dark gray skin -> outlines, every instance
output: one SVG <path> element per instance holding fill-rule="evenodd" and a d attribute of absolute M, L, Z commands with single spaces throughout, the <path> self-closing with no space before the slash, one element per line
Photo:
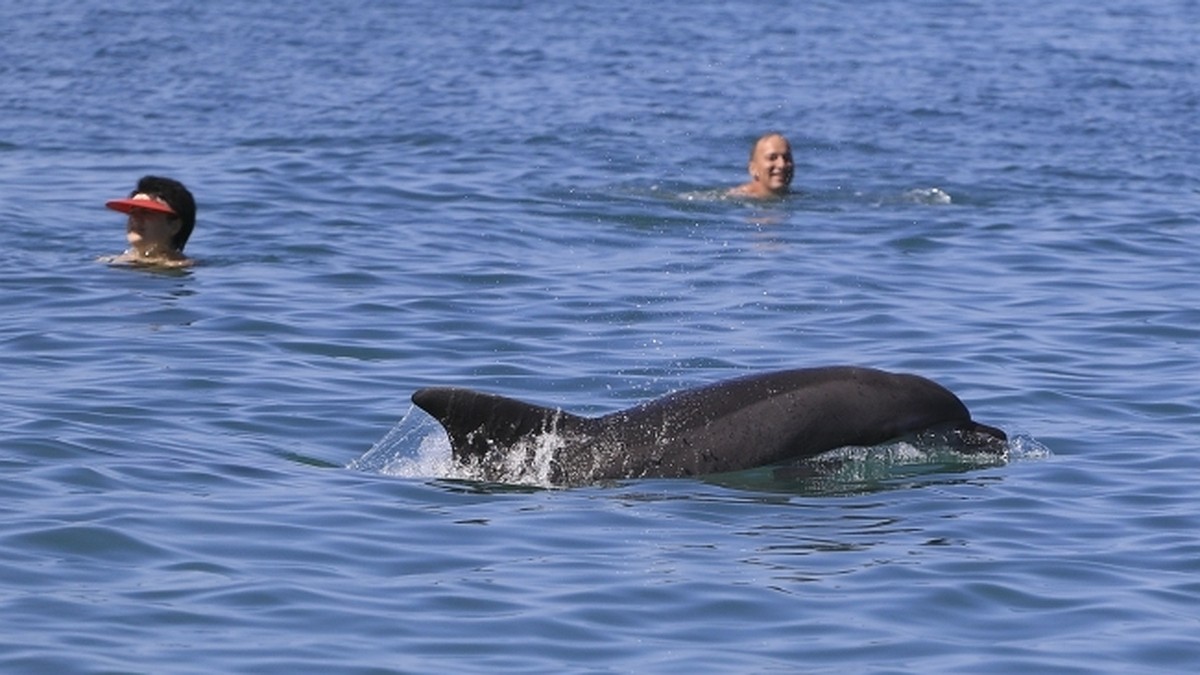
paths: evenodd
<path fill-rule="evenodd" d="M 925 432 L 934 432 L 966 451 L 1004 452 L 1006 436 L 1001 430 L 974 422 L 962 401 L 939 384 L 918 376 L 858 367 L 843 366 L 789 370 L 742 377 L 672 394 L 623 410 L 592 419 L 503 397 L 460 388 L 426 388 L 413 393 L 413 402 L 438 420 L 448 433 L 454 458 L 486 468 L 514 452 L 525 452 L 544 435 L 554 442 L 550 476 L 556 485 L 579 485 L 607 479 L 693 476 L 729 472 L 811 457 L 844 446 L 866 447 Z M 488 477 L 503 481 L 501 472 Z"/>

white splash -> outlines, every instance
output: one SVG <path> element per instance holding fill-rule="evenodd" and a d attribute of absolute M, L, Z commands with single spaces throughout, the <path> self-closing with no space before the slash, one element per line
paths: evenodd
<path fill-rule="evenodd" d="M 553 431 L 538 434 L 507 449 L 495 449 L 483 456 L 452 462 L 449 473 L 443 477 L 486 482 L 553 488 L 554 454 L 564 446 L 565 439 Z"/>
<path fill-rule="evenodd" d="M 449 440 L 444 431 L 433 418 L 413 406 L 406 414 L 385 436 L 373 445 L 364 455 L 350 463 L 348 469 L 401 477 L 439 477 L 449 475 L 453 466 Z"/>
<path fill-rule="evenodd" d="M 437 421 L 414 405 L 395 426 L 363 455 L 347 465 L 348 469 L 404 478 L 438 478 L 547 487 L 552 487 L 553 456 L 567 440 L 553 431 L 537 435 L 507 451 L 496 450 L 480 458 L 458 461 L 453 457 L 448 436 Z"/>
<path fill-rule="evenodd" d="M 927 188 L 918 188 L 907 191 L 904 195 L 904 199 L 913 203 L 929 205 L 943 205 L 952 203 L 952 198 L 948 193 L 937 187 L 931 187 Z"/>

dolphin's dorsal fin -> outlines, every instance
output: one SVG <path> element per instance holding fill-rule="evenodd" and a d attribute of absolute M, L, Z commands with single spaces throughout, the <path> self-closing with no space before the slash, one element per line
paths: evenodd
<path fill-rule="evenodd" d="M 413 402 L 432 416 L 443 426 L 449 436 L 453 453 L 457 456 L 482 455 L 496 448 L 509 449 L 520 441 L 542 433 L 557 432 L 574 432 L 587 426 L 592 420 L 556 409 L 544 407 L 501 396 L 462 388 L 444 387 L 432 387 L 419 390 L 412 395 Z"/>

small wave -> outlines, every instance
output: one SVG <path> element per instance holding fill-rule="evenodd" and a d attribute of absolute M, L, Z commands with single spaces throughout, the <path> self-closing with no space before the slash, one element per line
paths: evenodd
<path fill-rule="evenodd" d="M 363 455 L 347 465 L 348 469 L 399 477 L 448 477 L 453 471 L 453 461 L 448 437 L 433 418 L 412 406 L 403 418 Z"/>
<path fill-rule="evenodd" d="M 1011 434 L 1007 445 L 1010 461 L 1029 460 L 1042 460 L 1052 457 L 1053 453 L 1048 447 L 1027 434 Z"/>
<path fill-rule="evenodd" d="M 435 419 L 413 406 L 397 424 L 365 453 L 346 466 L 352 470 L 404 478 L 433 478 L 543 487 L 554 487 L 553 464 L 554 453 L 562 448 L 567 440 L 555 433 L 540 434 L 508 451 L 494 451 L 482 457 L 459 460 L 454 458 L 448 436 Z"/>
<path fill-rule="evenodd" d="M 709 189 L 707 190 L 697 190 L 679 193 L 673 197 L 679 201 L 692 202 L 725 202 L 734 200 L 727 189 Z"/>
<path fill-rule="evenodd" d="M 946 205 L 952 203 L 952 198 L 948 193 L 937 187 L 931 187 L 927 188 L 917 188 L 909 190 L 903 194 L 903 200 L 912 203 L 928 205 Z"/>
<path fill-rule="evenodd" d="M 822 497 L 867 494 L 925 485 L 994 480 L 994 477 L 970 476 L 975 471 L 1005 465 L 1010 458 L 1010 452 L 965 453 L 945 446 L 930 446 L 923 442 L 896 441 L 872 447 L 849 446 L 833 450 L 818 456 L 784 464 L 707 477 L 707 482 L 735 489 Z"/>

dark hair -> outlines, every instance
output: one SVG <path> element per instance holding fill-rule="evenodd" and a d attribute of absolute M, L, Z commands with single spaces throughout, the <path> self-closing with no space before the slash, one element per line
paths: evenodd
<path fill-rule="evenodd" d="M 181 253 L 194 228 L 196 215 L 196 206 L 193 196 L 183 184 L 170 178 L 146 175 L 139 180 L 136 188 L 130 194 L 130 198 L 139 193 L 158 197 L 167 203 L 172 209 L 181 223 L 180 231 L 172 238 L 172 246 Z"/>

